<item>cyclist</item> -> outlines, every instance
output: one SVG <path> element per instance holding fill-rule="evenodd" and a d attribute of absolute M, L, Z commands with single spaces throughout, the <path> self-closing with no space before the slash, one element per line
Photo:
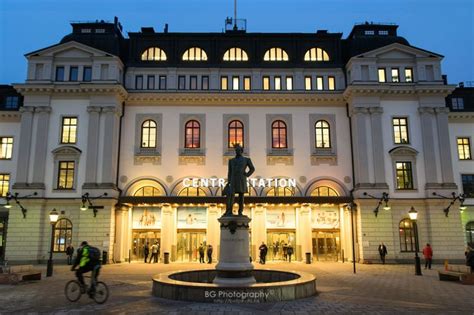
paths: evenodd
<path fill-rule="evenodd" d="M 81 285 L 81 292 L 85 294 L 85 284 L 83 274 L 92 271 L 91 278 L 91 286 L 88 295 L 93 296 L 95 289 L 95 284 L 96 284 L 101 266 L 98 257 L 93 252 L 98 250 L 96 248 L 89 246 L 87 242 L 83 241 L 80 247 L 77 251 L 76 259 L 70 271 L 75 271 L 76 266 L 80 265 L 76 272 L 76 276 Z"/>

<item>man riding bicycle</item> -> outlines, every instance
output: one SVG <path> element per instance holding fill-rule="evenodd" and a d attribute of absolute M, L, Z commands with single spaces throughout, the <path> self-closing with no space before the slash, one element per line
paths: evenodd
<path fill-rule="evenodd" d="M 101 267 L 99 259 L 100 253 L 97 248 L 89 246 L 87 242 L 83 241 L 80 247 L 77 251 L 77 255 L 74 263 L 70 271 L 75 271 L 76 266 L 80 265 L 76 272 L 76 276 L 81 285 L 81 292 L 85 294 L 85 284 L 83 274 L 92 271 L 91 278 L 91 284 L 89 292 L 88 291 L 89 295 L 93 295 L 95 291 L 95 286 L 99 273 Z"/>

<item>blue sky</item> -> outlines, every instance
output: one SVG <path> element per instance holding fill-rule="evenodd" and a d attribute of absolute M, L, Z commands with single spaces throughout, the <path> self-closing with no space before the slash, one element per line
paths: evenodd
<path fill-rule="evenodd" d="M 247 18 L 247 32 L 314 32 L 318 29 L 326 29 L 332 32 L 343 32 L 346 38 L 354 23 L 368 21 L 397 23 L 399 27 L 399 35 L 404 36 L 412 45 L 439 53 L 445 56 L 443 63 L 443 73 L 448 75 L 449 82 L 474 81 L 474 0 L 286 0 L 238 0 L 238 18 Z M 50 0 L 0 0 L 0 84 L 24 81 L 26 76 L 26 60 L 24 54 L 56 43 L 65 35 L 72 31 L 69 22 L 100 19 L 111 20 L 117 15 L 126 31 L 138 31 L 143 26 L 152 26 L 157 30 L 162 30 L 165 23 L 169 23 L 169 32 L 222 32 L 225 17 L 233 15 L 233 0 Z"/>

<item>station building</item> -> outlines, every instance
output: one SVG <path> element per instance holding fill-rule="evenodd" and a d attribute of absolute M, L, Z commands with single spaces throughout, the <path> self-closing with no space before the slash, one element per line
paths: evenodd
<path fill-rule="evenodd" d="M 234 156 L 233 145 L 239 142 L 257 170 L 250 179 L 244 214 L 251 216 L 249 256 L 257 258 L 259 245 L 264 241 L 269 248 L 268 260 L 285 260 L 285 248 L 291 245 L 300 262 L 309 252 L 313 261 L 378 261 L 378 244 L 384 242 L 389 250 L 388 261 L 412 261 L 415 249 L 415 231 L 407 212 L 413 207 L 418 213 L 419 244 L 431 243 L 438 259 L 463 260 L 470 209 L 461 217 L 458 198 L 446 216 L 452 192 L 457 196 L 473 184 L 464 185 L 459 177 L 455 139 L 451 135 L 452 117 L 444 99 L 455 89 L 443 80 L 440 64 L 443 56 L 411 45 L 406 39 L 397 35 L 397 25 L 364 23 L 355 25 L 348 37 L 322 30 L 311 33 L 249 33 L 236 25 L 221 33 L 189 33 L 159 32 L 148 26 L 124 36 L 119 21 L 110 22 L 102 21 L 72 23 L 72 31 L 55 45 L 27 53 L 28 69 L 25 82 L 13 84 L 21 105 L 1 111 L 0 136 L 2 140 L 0 171 L 1 192 L 5 197 L 8 191 L 17 198 L 5 198 L 9 208 L 3 210 L 3 259 L 12 262 L 39 262 L 47 260 L 53 228 L 54 260 L 65 260 L 65 248 L 70 242 L 76 249 L 83 239 L 107 252 L 108 259 L 118 262 L 143 260 L 143 245 L 159 242 L 161 256 L 168 252 L 172 261 L 197 261 L 199 244 L 214 245 L 214 259 L 218 258 L 220 229 L 217 219 L 225 210 L 222 188 L 226 178 L 228 160 Z M 54 208 L 60 213 L 60 220 L 51 227 L 48 214 Z M 472 119 L 469 115 L 461 133 L 472 136 Z"/>

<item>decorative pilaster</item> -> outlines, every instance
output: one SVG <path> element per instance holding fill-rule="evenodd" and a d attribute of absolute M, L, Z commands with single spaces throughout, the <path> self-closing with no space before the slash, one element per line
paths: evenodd
<path fill-rule="evenodd" d="M 129 208 L 123 205 L 117 205 L 115 208 L 115 229 L 116 233 L 115 238 L 114 258 L 116 262 L 122 262 L 126 261 L 130 259 L 129 254 L 129 248 L 130 244 L 129 235 L 130 228 L 131 228 L 129 220 Z"/>
<path fill-rule="evenodd" d="M 20 107 L 21 117 L 19 148 L 17 170 L 16 177 L 16 181 L 12 188 L 17 189 L 25 188 L 28 181 L 29 165 L 30 158 L 32 137 L 33 125 L 33 120 L 34 106 L 24 106 Z"/>
<path fill-rule="evenodd" d="M 35 109 L 37 120 L 35 135 L 36 139 L 35 146 L 35 153 L 33 161 L 33 177 L 31 186 L 37 189 L 45 189 L 45 174 L 47 153 L 48 141 L 49 120 L 50 116 L 51 108 L 50 106 L 40 106 Z"/>
<path fill-rule="evenodd" d="M 442 184 L 443 188 L 449 188 L 456 189 L 457 187 L 454 182 L 453 167 L 451 154 L 451 150 L 449 138 L 449 133 L 448 118 L 449 108 L 445 107 L 437 107 L 435 109 L 437 121 L 438 139 L 439 143 L 440 157 L 441 166 Z"/>
<path fill-rule="evenodd" d="M 101 108 L 104 116 L 104 136 L 102 144 L 103 153 L 102 158 L 102 179 L 99 187 L 115 189 L 115 178 L 117 170 L 117 164 L 119 123 L 119 110 L 114 106 L 106 106 Z"/>
<path fill-rule="evenodd" d="M 375 188 L 388 189 L 388 186 L 386 182 L 385 171 L 385 152 L 384 152 L 382 119 L 383 107 L 372 107 L 369 108 L 371 120 L 371 124 L 373 160 L 374 176 L 375 184 Z"/>
<path fill-rule="evenodd" d="M 422 135 L 425 170 L 426 185 L 424 189 L 429 189 L 437 186 L 438 180 L 438 176 L 436 164 L 436 158 L 434 146 L 434 135 L 433 131 L 434 111 L 433 107 L 419 107 L 418 110 L 420 115 Z"/>
<path fill-rule="evenodd" d="M 354 168 L 355 172 L 356 188 L 371 187 L 369 180 L 369 176 L 368 169 L 369 171 L 368 156 L 368 146 L 367 139 L 369 139 L 366 128 L 367 124 L 368 108 L 362 107 L 354 107 L 351 112 L 352 120 L 353 137 L 354 155 Z"/>
<path fill-rule="evenodd" d="M 87 142 L 86 169 L 85 181 L 82 188 L 93 188 L 97 186 L 97 172 L 98 162 L 99 140 L 100 121 L 100 117 L 101 107 L 95 106 L 88 106 L 87 110 L 89 114 L 88 135 Z"/>

